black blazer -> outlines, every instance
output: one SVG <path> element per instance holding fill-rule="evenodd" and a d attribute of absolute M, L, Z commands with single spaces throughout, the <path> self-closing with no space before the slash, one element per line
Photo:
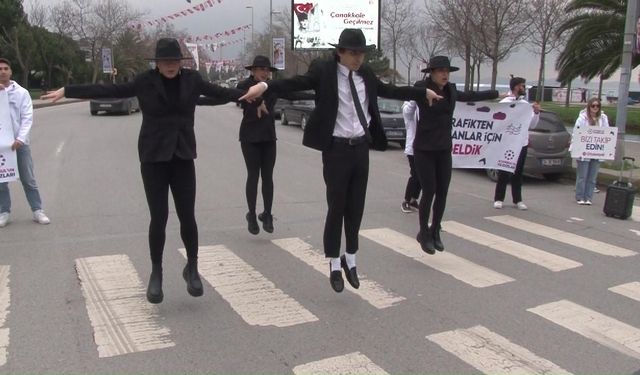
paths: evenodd
<path fill-rule="evenodd" d="M 315 90 L 316 98 L 316 106 L 311 114 L 303 135 L 303 145 L 322 151 L 327 150 L 331 147 L 338 110 L 338 83 L 337 61 L 333 59 L 317 59 L 312 62 L 306 74 L 287 79 L 275 80 L 268 82 L 269 89 L 280 93 L 290 91 Z M 363 77 L 369 102 L 368 110 L 371 117 L 369 128 L 372 138 L 372 147 L 377 150 L 385 150 L 387 146 L 387 141 L 380 117 L 377 99 L 378 96 L 395 99 L 406 100 L 426 101 L 426 93 L 424 88 L 408 87 L 398 87 L 381 82 L 370 67 L 363 65 L 358 73 Z"/>
<path fill-rule="evenodd" d="M 196 103 L 200 95 L 218 97 L 228 101 L 235 100 L 244 94 L 241 90 L 228 89 L 204 81 L 198 72 L 190 69 L 181 69 L 180 74 L 179 103 L 170 103 L 160 74 L 156 68 L 142 73 L 136 76 L 133 81 L 121 84 L 102 84 L 70 85 L 65 87 L 65 96 L 71 98 L 96 98 L 115 97 L 120 98 L 136 96 L 139 102 L 143 118 L 138 141 L 139 158 L 141 162 L 157 162 L 170 161 L 176 154 L 182 159 L 193 159 L 197 157 L 194 127 L 194 115 Z"/>

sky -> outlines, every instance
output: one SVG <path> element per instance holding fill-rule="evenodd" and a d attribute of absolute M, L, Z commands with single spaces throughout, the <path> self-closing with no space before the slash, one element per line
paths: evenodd
<path fill-rule="evenodd" d="M 244 25 L 251 25 L 253 11 L 253 22 L 256 32 L 268 30 L 269 22 L 269 8 L 271 3 L 273 12 L 280 12 L 290 7 L 292 0 L 215 0 L 215 5 L 203 12 L 198 12 L 187 17 L 178 18 L 174 22 L 177 29 L 184 29 L 193 36 L 211 34 Z M 510 74 L 525 77 L 530 85 L 537 82 L 539 57 L 528 51 L 526 47 L 521 47 L 518 51 L 514 52 L 507 60 L 499 64 L 498 75 L 498 83 L 507 83 Z M 191 0 L 191 5 L 185 0 L 127 0 L 131 7 L 146 13 L 144 19 L 153 20 L 160 17 L 185 10 L 202 2 L 204 0 Z M 545 73 L 547 85 L 556 85 L 555 79 L 557 75 L 553 67 L 555 59 L 552 55 L 547 62 L 547 68 Z M 225 47 L 222 51 L 222 59 L 231 59 L 237 57 L 243 44 Z M 481 82 L 489 84 L 491 67 L 487 64 L 481 67 Z M 619 74 L 615 74 L 613 78 L 605 83 L 605 90 L 617 90 L 618 86 Z M 631 90 L 640 91 L 638 80 L 640 68 L 632 71 Z M 24 9 L 28 14 L 32 1 L 39 1 L 51 5 L 61 0 L 23 0 Z M 585 87 L 593 89 L 597 88 L 597 82 L 593 81 L 587 84 L 575 80 L 573 87 Z M 464 82 L 464 72 L 452 73 L 452 82 Z M 464 68 L 464 62 L 459 58 L 452 58 L 452 64 Z M 413 3 L 418 8 L 423 8 L 423 0 L 405 0 Z M 398 69 L 402 75 L 406 77 L 407 73 L 406 67 L 398 65 Z M 251 38 L 250 31 L 246 31 L 246 38 L 248 42 Z M 418 77 L 419 72 L 413 71 L 412 80 Z M 218 52 L 213 58 L 219 58 Z"/>

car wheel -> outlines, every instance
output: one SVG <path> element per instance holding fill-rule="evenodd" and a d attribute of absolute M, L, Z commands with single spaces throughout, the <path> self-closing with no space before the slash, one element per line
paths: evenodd
<path fill-rule="evenodd" d="M 286 125 L 288 124 L 288 120 L 286 116 L 286 113 L 283 111 L 282 110 L 281 117 L 281 123 L 282 125 Z"/>
<path fill-rule="evenodd" d="M 97 115 L 98 111 L 91 110 L 90 113 L 93 117 L 94 116 Z"/>
<path fill-rule="evenodd" d="M 300 125 L 302 130 L 305 130 L 307 123 L 306 115 L 305 117 L 304 114 L 301 118 Z"/>
<path fill-rule="evenodd" d="M 561 178 L 563 174 L 561 173 L 546 173 L 542 175 L 546 180 L 551 181 L 557 181 Z"/>
<path fill-rule="evenodd" d="M 496 169 L 486 169 L 486 173 L 489 178 L 493 181 L 496 182 L 498 179 L 498 170 Z"/>

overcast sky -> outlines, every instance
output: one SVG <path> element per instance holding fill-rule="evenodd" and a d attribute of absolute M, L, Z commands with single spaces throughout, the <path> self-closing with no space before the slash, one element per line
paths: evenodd
<path fill-rule="evenodd" d="M 274 11 L 281 11 L 286 8 L 290 8 L 291 0 L 223 0 L 219 3 L 215 0 L 215 5 L 203 12 L 198 12 L 190 16 L 177 19 L 174 23 L 177 29 L 184 29 L 194 36 L 214 33 L 245 25 L 251 24 L 251 10 L 247 6 L 253 7 L 254 25 L 256 32 L 268 30 L 270 1 Z M 526 47 L 521 47 L 519 51 L 513 53 L 509 59 L 499 65 L 498 76 L 498 81 L 506 82 L 510 74 L 527 78 L 529 84 L 534 84 L 537 79 L 538 63 L 539 57 L 527 51 Z M 202 0 L 192 0 L 191 5 L 185 0 L 127 0 L 133 8 L 146 12 L 146 19 L 152 20 L 156 18 L 185 10 L 204 1 Z M 556 72 L 553 68 L 555 60 L 552 56 L 547 63 L 546 78 L 548 85 L 555 85 Z M 242 44 L 222 50 L 223 59 L 236 58 Z M 481 81 L 489 82 L 491 65 L 484 65 L 481 72 Z M 638 73 L 640 69 L 636 69 L 632 75 L 631 90 L 640 90 L 638 83 Z M 597 81 L 586 84 L 574 81 L 574 87 L 583 86 L 593 88 L 597 87 Z M 452 80 L 458 82 L 463 82 L 465 76 L 460 73 L 453 73 Z M 36 0 L 23 0 L 25 12 L 29 11 L 31 2 Z M 423 0 L 404 0 L 411 2 L 421 9 L 423 5 Z M 451 64 L 463 67 L 463 60 L 454 58 Z M 47 4 L 54 4 L 60 0 L 38 0 Z M 606 87 L 617 89 L 617 85 L 613 82 L 609 82 Z M 400 73 L 406 76 L 406 68 L 398 66 Z M 620 77 L 617 73 L 612 81 L 618 81 Z M 247 32 L 246 39 L 250 39 L 250 32 Z"/>

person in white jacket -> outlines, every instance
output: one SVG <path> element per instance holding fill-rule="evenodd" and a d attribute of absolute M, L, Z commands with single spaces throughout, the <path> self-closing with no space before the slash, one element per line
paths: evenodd
<path fill-rule="evenodd" d="M 410 176 L 408 179 L 405 191 L 404 199 L 401 205 L 401 210 L 405 213 L 418 212 L 419 208 L 418 198 L 420 194 L 421 188 L 415 168 L 413 152 L 413 144 L 415 136 L 418 117 L 417 105 L 415 101 L 405 101 L 402 107 L 405 126 L 406 131 L 405 148 L 404 152 L 407 156 L 410 169 Z"/>
<path fill-rule="evenodd" d="M 42 203 L 34 173 L 33 162 L 31 155 L 29 135 L 33 120 L 33 109 L 32 102 L 29 92 L 11 79 L 12 72 L 9 60 L 0 57 L 0 90 L 6 90 L 9 100 L 9 108 L 15 139 L 10 149 L 16 152 L 19 176 L 28 202 L 33 213 L 33 220 L 40 224 L 49 224 L 50 220 L 45 214 L 42 208 Z M 11 205 L 8 183 L 0 183 L 0 227 L 6 226 L 9 220 Z"/>
<path fill-rule="evenodd" d="M 506 189 L 507 183 L 511 182 L 511 189 L 513 202 L 519 210 L 528 210 L 527 205 L 523 202 L 522 195 L 522 176 L 527 153 L 528 143 L 528 137 L 526 137 L 523 143 L 516 167 L 513 173 L 507 172 L 502 170 L 498 171 L 498 180 L 496 184 L 494 195 L 494 208 L 501 209 L 506 195 Z M 500 103 L 516 102 L 529 103 L 525 100 L 526 88 L 526 80 L 521 77 L 513 77 L 510 81 L 510 94 L 501 100 Z M 540 105 L 535 102 L 532 105 L 534 114 L 530 123 L 529 128 L 525 129 L 528 133 L 528 129 L 535 127 L 539 121 Z"/>
<path fill-rule="evenodd" d="M 591 205 L 597 177 L 601 161 L 597 159 L 592 159 L 581 157 L 577 158 L 575 198 L 578 205 Z M 573 146 L 573 141 L 575 137 L 577 129 L 583 127 L 588 126 L 609 127 L 609 122 L 607 116 L 602 112 L 600 99 L 594 97 L 589 100 L 585 109 L 580 112 L 574 126 L 573 130 L 571 150 Z"/>

